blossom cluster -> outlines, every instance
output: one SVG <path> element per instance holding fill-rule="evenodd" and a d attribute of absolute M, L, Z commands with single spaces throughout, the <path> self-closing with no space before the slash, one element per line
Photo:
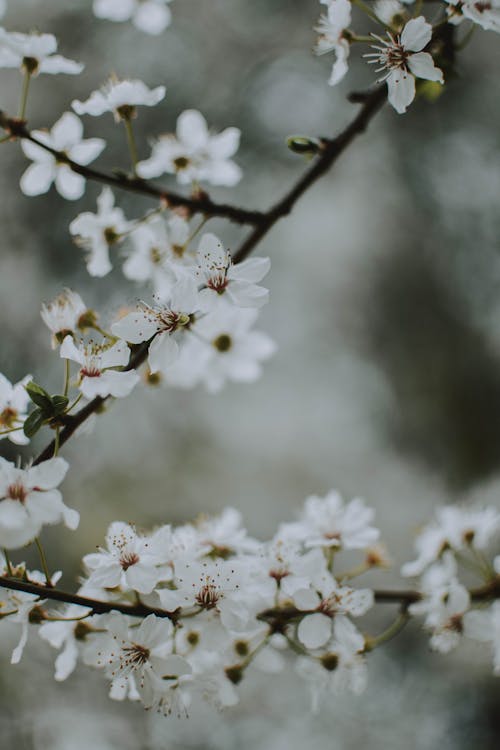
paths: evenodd
<path fill-rule="evenodd" d="M 404 113 L 412 102 L 418 90 L 433 97 L 439 93 L 438 89 L 444 82 L 444 71 L 448 66 L 447 52 L 439 37 L 439 29 L 447 22 L 458 25 L 463 22 L 476 24 L 484 29 L 500 32 L 500 0 L 485 3 L 472 0 L 442 0 L 437 18 L 435 4 L 431 6 L 432 21 L 421 15 L 422 3 L 411 0 L 378 0 L 372 3 L 359 3 L 375 30 L 370 30 L 370 35 L 360 34 L 352 28 L 353 3 L 349 0 L 319 0 L 326 7 L 316 27 L 319 36 L 316 45 L 316 53 L 320 55 L 333 53 L 335 59 L 328 84 L 333 86 L 340 82 L 348 72 L 348 62 L 352 46 L 358 44 L 369 45 L 370 51 L 363 55 L 367 62 L 377 65 L 376 72 L 380 73 L 378 83 L 387 82 L 389 102 L 399 114 Z M 431 82 L 431 86 L 424 87 L 422 82 Z"/>
<path fill-rule="evenodd" d="M 21 639 L 12 656 L 13 663 L 20 659 L 30 628 L 57 650 L 55 679 L 66 680 L 80 662 L 101 671 L 110 683 L 110 698 L 137 700 L 166 714 L 186 715 L 194 697 L 200 694 L 221 708 L 239 702 L 238 686 L 249 669 L 272 673 L 291 668 L 310 690 L 313 711 L 332 693 L 342 690 L 362 693 L 367 681 L 367 654 L 383 642 L 394 626 L 378 636 L 368 635 L 360 619 L 373 608 L 378 596 L 370 587 L 356 585 L 353 580 L 374 568 L 387 567 L 390 563 L 373 522 L 375 513 L 359 497 L 347 502 L 335 490 L 322 497 L 309 497 L 296 521 L 282 524 L 270 542 L 262 543 L 249 535 L 237 510 L 228 507 L 220 516 L 175 527 L 165 524 L 146 534 L 125 521 L 110 524 L 103 547 L 83 557 L 84 575 L 78 592 L 89 604 L 70 603 L 54 611 L 46 600 L 24 592 L 9 592 L 2 606 L 2 617 L 21 626 Z M 403 621 L 410 616 L 424 616 L 424 627 L 431 631 L 431 648 L 446 653 L 458 644 L 462 634 L 492 644 L 495 675 L 500 673 L 500 601 L 474 608 L 474 595 L 457 578 L 457 557 L 468 552 L 478 563 L 477 574 L 492 593 L 500 582 L 500 554 L 488 563 L 485 552 L 500 533 L 500 513 L 493 508 L 467 509 L 452 506 L 440 509 L 434 522 L 424 529 L 417 541 L 418 559 L 403 566 L 404 576 L 424 571 L 416 600 L 403 614 Z M 41 583 L 43 574 L 28 572 L 3 560 L 3 575 Z M 362 555 L 361 563 L 346 569 L 345 553 Z M 98 614 L 98 603 L 107 605 L 107 612 Z"/>

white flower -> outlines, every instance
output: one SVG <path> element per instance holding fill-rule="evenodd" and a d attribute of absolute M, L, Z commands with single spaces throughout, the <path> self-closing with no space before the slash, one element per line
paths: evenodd
<path fill-rule="evenodd" d="M 57 49 L 57 39 L 51 34 L 40 34 L 36 33 L 28 34 L 9 32 L 0 27 L 0 67 L 11 68 L 20 68 L 35 76 L 41 73 L 54 74 L 62 73 L 71 74 L 78 74 L 83 70 L 84 65 L 65 58 L 55 53 Z"/>
<path fill-rule="evenodd" d="M 123 683 L 133 678 L 136 688 L 145 707 L 150 708 L 158 704 L 162 693 L 166 689 L 165 680 L 176 679 L 179 675 L 190 672 L 190 666 L 184 658 L 171 653 L 173 626 L 169 619 L 157 617 L 153 614 L 141 621 L 139 627 L 129 628 L 128 622 L 125 616 L 115 612 L 108 616 L 105 621 L 109 635 L 104 642 L 98 642 L 95 657 L 96 666 L 104 668 L 107 674 L 114 682 Z"/>
<path fill-rule="evenodd" d="M 104 187 L 97 200 L 97 213 L 85 212 L 77 216 L 71 223 L 69 229 L 71 234 L 76 237 L 76 241 L 84 247 L 87 252 L 87 270 L 91 276 L 102 277 L 109 273 L 112 267 L 109 257 L 109 247 L 121 241 L 123 233 L 127 232 L 130 226 L 123 213 L 122 209 L 114 206 L 114 195 L 109 187 Z"/>
<path fill-rule="evenodd" d="M 27 444 L 29 440 L 24 434 L 21 429 L 27 416 L 27 410 L 30 400 L 25 387 L 32 379 L 32 375 L 26 375 L 22 380 L 15 384 L 11 384 L 9 380 L 0 372 L 0 439 L 5 438 L 10 439 L 13 443 L 21 445 Z M 1 433 L 12 428 L 13 431 L 2 435 Z"/>
<path fill-rule="evenodd" d="M 80 326 L 82 320 L 88 310 L 79 294 L 69 289 L 65 289 L 62 293 L 57 296 L 53 301 L 47 304 L 42 304 L 41 315 L 43 321 L 52 333 L 52 348 L 55 349 L 63 340 L 66 335 L 73 335 Z"/>
<path fill-rule="evenodd" d="M 165 374 L 165 383 L 179 387 L 190 388 L 201 382 L 211 394 L 220 391 L 227 380 L 249 383 L 254 382 L 261 376 L 261 362 L 272 356 L 276 349 L 274 342 L 263 332 L 251 330 L 258 314 L 258 310 L 240 309 L 228 306 L 219 308 L 214 312 L 198 320 L 193 328 L 193 333 L 186 340 L 175 363 Z"/>
<path fill-rule="evenodd" d="M 374 14 L 388 26 L 401 25 L 401 21 L 406 17 L 405 9 L 400 0 L 377 0 L 374 6 Z"/>
<path fill-rule="evenodd" d="M 199 535 L 201 547 L 208 547 L 207 554 L 216 555 L 223 557 L 227 557 L 232 554 L 242 554 L 256 552 L 260 545 L 256 540 L 248 536 L 248 532 L 242 525 L 242 517 L 240 512 L 233 508 L 225 508 L 221 514 L 213 518 L 203 518 L 198 521 L 196 528 Z"/>
<path fill-rule="evenodd" d="M 170 539 L 170 527 L 164 527 L 151 536 L 139 536 L 131 525 L 120 522 L 112 522 L 106 535 L 106 549 L 86 555 L 83 559 L 84 564 L 90 572 L 89 585 L 104 588 L 121 587 L 124 591 L 133 590 L 143 594 L 151 593 L 159 581 L 165 578 L 165 571 L 161 566 L 165 565 Z"/>
<path fill-rule="evenodd" d="M 387 71 L 380 80 L 387 81 L 388 89 L 388 99 L 390 103 L 399 114 L 404 113 L 415 97 L 415 78 L 419 78 L 443 83 L 443 75 L 441 70 L 435 66 L 431 54 L 422 51 L 430 41 L 432 36 L 432 26 L 421 16 L 407 22 L 399 36 L 395 37 L 388 32 L 388 41 L 379 36 L 373 35 L 381 44 L 371 46 L 377 51 L 364 56 L 370 58 L 369 62 L 380 65 L 376 72 Z"/>
<path fill-rule="evenodd" d="M 179 216 L 173 216 L 166 222 L 158 216 L 141 224 L 129 234 L 133 249 L 123 265 L 123 272 L 126 278 L 142 282 L 151 281 L 156 295 L 162 298 L 168 297 L 177 278 L 187 272 L 194 262 L 192 255 L 185 251 L 189 236 L 189 223 Z"/>
<path fill-rule="evenodd" d="M 315 588 L 300 589 L 294 593 L 293 599 L 298 609 L 305 611 L 313 610 L 314 612 L 303 617 L 299 625 L 297 633 L 298 638 L 307 648 L 315 649 L 325 645 L 331 639 L 333 622 L 348 615 L 357 617 L 366 613 L 374 604 L 373 592 L 369 589 L 361 589 L 357 590 L 341 585 L 328 573 L 323 573 L 321 580 L 317 581 Z"/>
<path fill-rule="evenodd" d="M 329 85 L 334 86 L 344 77 L 348 69 L 348 59 L 350 51 L 350 44 L 343 34 L 351 22 L 351 0 L 331 0 L 328 5 L 327 15 L 321 16 L 316 30 L 319 36 L 315 49 L 316 54 L 321 55 L 330 52 L 334 52 L 336 58 L 329 81 Z"/>
<path fill-rule="evenodd" d="M 213 310 L 223 296 L 238 307 L 261 307 L 268 301 L 269 293 L 266 288 L 259 286 L 255 283 L 261 281 L 270 269 L 270 258 L 251 258 L 235 265 L 232 262 L 229 252 L 224 249 L 222 243 L 216 235 L 208 233 L 202 236 L 197 255 L 197 276 L 200 282 L 205 288 L 201 291 L 200 296 L 203 301 L 205 310 Z"/>
<path fill-rule="evenodd" d="M 468 19 L 479 25 L 484 29 L 500 32 L 500 0 L 488 0 L 488 2 L 480 2 L 477 0 L 446 0 L 450 6 L 447 10 L 450 21 L 457 23 L 464 18 Z"/>
<path fill-rule="evenodd" d="M 79 514 L 65 505 L 60 492 L 57 488 L 64 478 L 68 469 L 68 464 L 64 459 L 56 457 L 24 470 L 17 467 L 4 459 L 0 459 L 0 547 L 12 549 L 24 546 L 33 540 L 39 533 L 44 524 L 54 525 L 63 521 L 68 528 L 76 529 L 79 522 Z"/>
<path fill-rule="evenodd" d="M 176 588 L 161 589 L 157 592 L 163 607 L 172 612 L 178 608 L 204 610 L 218 614 L 223 625 L 230 629 L 240 629 L 246 625 L 250 617 L 250 612 L 245 599 L 238 597 L 240 589 L 245 593 L 245 583 L 247 576 L 247 569 L 244 565 L 233 560 L 226 561 L 221 559 L 196 561 L 176 560 L 174 581 Z"/>
<path fill-rule="evenodd" d="M 99 116 L 107 112 L 113 112 L 116 121 L 123 119 L 128 119 L 134 115 L 136 106 L 155 106 L 164 98 L 166 90 L 164 86 L 159 86 L 154 89 L 149 89 L 141 80 L 117 80 L 110 78 L 101 88 L 91 93 L 90 97 L 85 101 L 74 100 L 71 105 L 78 115 L 87 114 L 94 116 Z"/>
<path fill-rule="evenodd" d="M 56 658 L 55 665 L 55 681 L 65 681 L 76 667 L 82 644 L 93 630 L 92 623 L 96 623 L 97 618 L 85 615 L 91 615 L 91 609 L 74 604 L 69 604 L 59 615 L 62 619 L 58 621 L 43 622 L 38 629 L 39 636 L 60 652 Z M 92 596 L 94 592 L 86 588 L 81 588 L 78 593 L 84 596 Z"/>
<path fill-rule="evenodd" d="M 324 554 L 320 549 L 314 549 L 302 554 L 302 548 L 295 542 L 278 538 L 263 548 L 261 555 L 257 560 L 255 567 L 259 585 L 264 595 L 270 598 L 270 607 L 281 593 L 285 598 L 292 598 L 298 590 L 310 589 L 313 583 L 327 574 L 326 561 Z"/>
<path fill-rule="evenodd" d="M 423 598 L 409 607 L 409 612 L 413 615 L 425 615 L 424 627 L 432 631 L 430 643 L 431 648 L 442 653 L 448 653 L 458 645 L 463 628 L 463 617 L 470 605 L 470 597 L 466 588 L 460 584 L 457 578 L 457 566 L 456 561 L 452 553 L 448 551 L 443 556 L 442 560 L 431 566 L 423 575 L 421 587 Z"/>
<path fill-rule="evenodd" d="M 359 632 L 348 618 L 337 618 L 334 623 L 333 630 L 333 638 L 328 645 L 328 651 L 318 660 L 313 660 L 309 658 L 299 657 L 295 665 L 295 669 L 298 675 L 305 679 L 310 685 L 312 709 L 313 713 L 318 713 L 322 702 L 329 699 L 328 692 L 335 694 L 348 690 L 358 695 L 365 691 L 367 680 L 367 673 L 365 660 L 362 655 L 365 645 L 364 637 Z"/>
<path fill-rule="evenodd" d="M 54 181 L 57 190 L 61 196 L 69 200 L 77 200 L 85 193 L 85 178 L 71 169 L 69 165 L 57 160 L 55 156 L 36 144 L 22 138 L 21 145 L 24 155 L 34 162 L 23 174 L 20 182 L 21 190 L 25 195 L 34 196 L 46 193 Z M 81 121 L 72 113 L 66 111 L 49 132 L 34 130 L 33 135 L 44 144 L 58 151 L 62 152 L 70 159 L 81 165 L 86 165 L 93 161 L 102 151 L 106 145 L 104 140 L 100 138 L 94 138 L 82 140 L 83 128 Z"/>
<path fill-rule="evenodd" d="M 147 160 L 141 161 L 137 166 L 137 173 L 144 178 L 158 177 L 164 173 L 176 174 L 179 184 L 188 184 L 194 181 L 207 182 L 213 185 L 230 187 L 235 185 L 240 181 L 242 174 L 240 169 L 232 159 L 239 147 L 240 130 L 232 126 L 217 134 L 211 134 L 204 117 L 197 110 L 186 110 L 179 117 L 177 121 L 176 135 L 171 134 L 163 135 L 153 144 L 151 157 Z"/>
<path fill-rule="evenodd" d="M 373 509 L 366 507 L 364 499 L 356 498 L 345 504 L 340 494 L 332 489 L 324 498 L 312 496 L 307 499 L 303 510 L 297 523 L 283 524 L 280 529 L 281 535 L 285 538 L 290 538 L 303 541 L 306 547 L 337 547 L 345 549 L 361 549 L 369 547 L 379 539 L 380 531 L 371 525 L 375 515 Z"/>
<path fill-rule="evenodd" d="M 177 358 L 179 353 L 179 346 L 173 334 L 184 331 L 192 324 L 195 312 L 200 309 L 199 295 L 194 280 L 188 278 L 175 283 L 168 304 L 149 307 L 144 303 L 135 311 L 127 315 L 112 325 L 112 332 L 117 336 L 131 343 L 138 343 L 153 339 L 149 347 L 148 362 L 152 373 L 160 372 L 165 373 Z"/>
<path fill-rule="evenodd" d="M 477 549 L 485 549 L 493 538 L 500 532 L 500 514 L 494 507 L 487 507 L 483 509 L 469 509 L 452 506 L 445 506 L 436 510 L 436 519 L 426 526 L 416 539 L 415 544 L 418 555 L 417 559 L 402 566 L 401 572 L 403 576 L 413 576 L 420 575 L 426 567 L 437 560 L 448 547 L 457 552 L 471 546 Z"/>
<path fill-rule="evenodd" d="M 111 346 L 101 345 L 91 343 L 87 345 L 82 344 L 77 348 L 71 336 L 67 336 L 62 343 L 60 350 L 60 357 L 72 360 L 80 364 L 79 377 L 79 389 L 86 398 L 91 399 L 97 396 L 104 398 L 110 395 L 116 397 L 127 397 L 139 380 L 139 375 L 134 371 L 118 371 L 113 368 L 126 366 L 129 362 L 130 350 L 124 341 L 119 341 Z"/>
<path fill-rule="evenodd" d="M 167 4 L 171 0 L 94 0 L 93 7 L 94 14 L 97 18 L 109 20 L 115 22 L 123 22 L 131 19 L 134 25 L 143 32 L 154 35 L 160 35 L 171 23 L 171 13 Z"/>
<path fill-rule="evenodd" d="M 466 635 L 471 638 L 484 642 L 491 642 L 493 653 L 493 669 L 495 675 L 500 676 L 500 601 L 497 600 L 488 608 L 484 610 L 476 610 L 466 613 L 464 617 L 464 630 Z"/>

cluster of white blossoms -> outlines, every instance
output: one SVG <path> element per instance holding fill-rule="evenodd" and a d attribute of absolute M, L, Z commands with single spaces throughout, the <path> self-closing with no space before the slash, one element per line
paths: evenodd
<path fill-rule="evenodd" d="M 367 684 L 367 655 L 395 631 L 393 625 L 377 636 L 367 634 L 365 616 L 380 596 L 369 587 L 356 585 L 353 580 L 371 570 L 389 566 L 388 556 L 379 542 L 379 530 L 373 525 L 374 511 L 358 498 L 345 502 L 335 490 L 323 497 L 309 497 L 296 522 L 282 524 L 271 541 L 263 543 L 247 534 L 238 511 L 229 507 L 220 516 L 175 527 L 163 525 L 148 533 L 138 531 L 132 524 L 116 521 L 109 526 L 103 547 L 83 557 L 84 577 L 77 595 L 86 598 L 54 611 L 46 600 L 35 600 L 31 594 L 10 592 L 2 605 L 1 617 L 21 625 L 21 643 L 14 651 L 13 660 L 18 662 L 30 628 L 57 650 L 55 678 L 62 681 L 71 675 L 79 662 L 101 670 L 110 683 L 110 698 L 140 700 L 144 706 L 166 713 L 186 714 L 194 697 L 199 694 L 220 707 L 235 705 L 239 699 L 237 687 L 249 669 L 272 673 L 291 668 L 310 690 L 313 711 L 339 689 L 361 693 Z M 418 559 L 403 566 L 403 574 L 423 573 L 416 599 L 400 617 L 403 622 L 410 616 L 424 616 L 424 628 L 431 630 L 431 648 L 446 653 L 458 644 L 462 634 L 492 644 L 495 674 L 500 674 L 500 602 L 475 601 L 488 586 L 492 597 L 500 584 L 500 554 L 490 563 L 485 552 L 500 532 L 500 514 L 492 508 L 476 510 L 448 507 L 437 512 L 437 520 L 423 530 L 417 541 Z M 469 591 L 457 578 L 457 560 L 464 553 L 476 564 L 482 587 Z M 41 574 L 34 575 L 3 561 L 4 575 L 39 583 Z M 361 562 L 346 569 L 346 551 L 352 566 L 353 554 L 362 554 Z"/>
<path fill-rule="evenodd" d="M 443 653 L 447 653 L 458 646 L 463 634 L 471 638 L 492 643 L 494 673 L 500 676 L 500 603 L 498 599 L 489 605 L 481 599 L 481 587 L 470 592 L 459 575 L 470 577 L 472 572 L 481 583 L 498 580 L 500 573 L 500 553 L 492 559 L 487 554 L 496 542 L 498 554 L 498 540 L 500 533 L 500 512 L 494 507 L 472 509 L 455 506 L 446 506 L 437 510 L 434 521 L 424 528 L 416 540 L 417 559 L 405 564 L 401 571 L 404 576 L 421 576 L 419 588 L 422 598 L 408 607 L 410 614 L 424 616 L 424 627 L 431 632 L 430 648 Z"/>
<path fill-rule="evenodd" d="M 500 514 L 495 508 L 443 507 L 417 538 L 417 559 L 404 565 L 401 574 L 420 578 L 415 591 L 385 592 L 353 584 L 357 577 L 391 564 L 373 522 L 375 513 L 359 497 L 346 503 L 337 492 L 308 498 L 296 521 L 282 524 L 271 541 L 263 543 L 247 534 L 238 511 L 228 508 L 218 517 L 174 527 L 165 524 L 148 533 L 120 520 L 110 524 L 103 547 L 83 558 L 84 577 L 76 595 L 54 588 L 62 573 L 50 574 L 39 536 L 47 524 L 77 528 L 80 514 L 65 505 L 60 488 L 69 467 L 58 450 L 74 431 L 81 431 L 108 398 L 126 398 L 140 381 L 139 368 L 147 361 L 146 383 L 188 388 L 200 385 L 217 393 L 228 381 L 251 383 L 260 376 L 262 365 L 276 350 L 271 337 L 253 327 L 270 293 L 261 283 L 271 268 L 269 258 L 245 256 L 276 218 L 276 207 L 266 214 L 253 213 L 254 233 L 234 258 L 224 242 L 205 226 L 210 218 L 246 212 L 212 203 L 203 186 L 235 187 L 243 175 L 234 158 L 241 134 L 235 126 L 212 132 L 202 114 L 191 108 L 178 116 L 176 131 L 152 138 L 150 158 L 140 158 L 132 127 L 140 106 L 156 107 L 166 96 L 163 84 L 152 89 L 140 80 L 111 77 L 85 99 L 76 99 L 50 130 L 27 130 L 25 115 L 30 80 L 40 74 L 80 74 L 84 65 L 57 54 L 57 41 L 52 34 L 9 32 L 0 27 L 0 68 L 19 68 L 24 78 L 18 117 L 2 116 L 3 142 L 19 139 L 25 156 L 32 162 L 21 177 L 21 189 L 27 197 L 46 193 L 53 183 L 61 196 L 73 201 L 83 197 L 87 177 L 104 183 L 95 212 L 81 211 L 70 224 L 69 233 L 84 250 L 89 275 L 103 278 L 120 260 L 125 278 L 143 286 L 143 301 L 115 313 L 107 330 L 77 292 L 67 289 L 40 311 L 54 350 L 63 361 L 64 393 L 51 395 L 28 374 L 14 384 L 0 373 L 0 437 L 24 446 L 43 427 L 55 438 L 37 458 L 22 465 L 0 457 L 0 583 L 5 592 L 0 601 L 0 622 L 21 629 L 11 662 L 18 663 L 31 629 L 57 650 L 55 679 L 69 678 L 79 661 L 100 670 L 109 681 L 111 698 L 137 700 L 164 713 L 186 714 L 195 695 L 202 695 L 222 707 L 238 702 L 238 686 L 248 669 L 278 672 L 290 665 L 309 688 L 314 709 L 335 690 L 363 691 L 367 678 L 367 656 L 413 617 L 423 617 L 431 648 L 447 654 L 465 636 L 491 644 L 495 674 L 500 675 L 500 555 L 498 549 Z M 500 32 L 500 1 L 443 0 L 432 23 L 422 15 L 422 2 L 387 0 L 357 4 L 381 33 L 361 37 L 351 29 L 352 3 L 348 0 L 321 0 L 325 11 L 319 22 L 317 53 L 335 53 L 331 85 L 345 77 L 352 44 L 370 44 L 366 57 L 387 84 L 390 104 L 401 114 L 414 99 L 421 80 L 443 85 L 447 59 L 439 37 L 442 24 L 466 22 Z M 81 116 L 108 114 L 126 131 L 133 171 L 107 174 L 86 168 L 106 147 L 102 138 L 84 138 Z M 156 35 L 170 24 L 169 0 L 93 0 L 95 16 L 117 22 L 131 20 L 139 29 Z M 146 193 L 158 202 L 146 215 L 130 220 L 116 202 L 111 186 Z M 402 610 L 385 631 L 369 635 L 363 618 L 376 603 L 398 602 Z M 32 543 L 38 548 L 43 573 L 12 562 L 9 554 Z M 184 197 L 144 182 L 167 174 L 192 193 Z M 63 609 L 53 609 L 53 600 L 65 602 Z"/>
<path fill-rule="evenodd" d="M 430 8 L 433 19 L 432 23 L 421 14 L 423 4 L 412 0 L 378 0 L 373 3 L 366 3 L 362 7 L 374 29 L 369 36 L 359 34 L 351 27 L 353 11 L 351 0 L 320 0 L 321 4 L 326 6 L 326 11 L 321 17 L 316 28 L 319 35 L 316 47 L 317 54 L 334 53 L 335 59 L 329 81 L 332 87 L 342 80 L 348 71 L 348 60 L 352 46 L 358 44 L 370 44 L 371 51 L 363 55 L 368 62 L 377 65 L 376 72 L 380 74 L 378 82 L 387 82 L 388 100 L 398 113 L 404 113 L 415 98 L 418 81 L 429 81 L 439 85 L 444 83 L 443 70 L 436 63 L 436 59 L 446 65 L 446 58 L 438 37 L 434 37 L 446 20 L 456 24 L 467 20 L 479 25 L 483 28 L 500 32 L 500 0 L 489 2 L 478 2 L 474 0 L 442 0 L 440 12 L 436 18 L 436 2 Z"/>

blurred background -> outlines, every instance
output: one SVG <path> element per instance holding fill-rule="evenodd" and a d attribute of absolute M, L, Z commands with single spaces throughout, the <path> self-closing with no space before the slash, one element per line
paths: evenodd
<path fill-rule="evenodd" d="M 72 467 L 63 487 L 66 503 L 82 512 L 80 530 L 43 532 L 52 569 L 63 568 L 65 588 L 75 587 L 82 555 L 101 544 L 109 521 L 121 518 L 145 527 L 164 522 L 181 522 L 231 505 L 241 510 L 251 534 L 268 539 L 281 521 L 292 519 L 306 496 L 337 488 L 349 498 L 359 494 L 376 508 L 377 520 L 394 560 L 394 570 L 366 581 L 386 586 L 399 583 L 399 564 L 412 557 L 412 536 L 439 504 L 462 501 L 498 504 L 500 457 L 500 275 L 499 38 L 495 33 L 478 31 L 458 61 L 456 74 L 435 104 L 418 100 L 403 118 L 387 107 L 324 180 L 316 184 L 258 248 L 258 254 L 272 256 L 271 298 L 257 326 L 271 334 L 280 348 L 255 386 L 229 385 L 221 394 L 140 387 L 125 401 L 112 405 L 91 434 L 74 440 L 63 450 Z M 177 116 L 185 108 L 199 108 L 216 130 L 235 125 L 243 131 L 239 162 L 246 176 L 235 190 L 209 190 L 214 198 L 264 210 L 283 193 L 307 165 L 284 145 L 288 134 L 334 135 L 354 116 L 345 94 L 371 84 L 373 72 L 355 59 L 348 79 L 335 90 L 327 86 L 332 58 L 313 56 L 314 28 L 322 8 L 316 0 L 173 0 L 173 25 L 158 38 L 146 36 L 129 23 L 115 24 L 93 18 L 90 0 L 10 0 L 4 23 L 8 30 L 55 32 L 62 54 L 87 64 L 82 76 L 42 76 L 33 82 L 28 109 L 30 128 L 51 126 L 76 98 L 84 99 L 112 72 L 168 87 L 161 106 L 141 109 L 135 126 L 142 159 L 149 155 L 148 136 L 174 130 Z M 243 682 L 241 705 L 221 714 L 208 707 L 195 707 L 189 720 L 163 719 L 108 700 L 105 679 L 82 668 L 62 685 L 52 681 L 53 650 L 34 642 L 18 668 L 7 666 L 16 631 L 1 625 L 0 716 L 3 747 L 79 750 L 86 748 L 295 750 L 299 748 L 448 749 L 499 747 L 498 683 L 493 680 L 487 649 L 467 645 L 448 657 L 428 654 L 427 637 L 414 626 L 370 659 L 370 685 L 363 697 L 338 696 L 316 717 L 311 717 L 305 687 L 289 674 L 269 678 L 255 673 Z M 16 144 L 4 144 L 0 149 L 0 313 L 2 336 L 0 371 L 14 382 L 29 372 L 52 393 L 61 388 L 62 368 L 39 314 L 41 301 L 50 301 L 65 285 L 77 290 L 106 323 L 122 305 L 132 303 L 142 291 L 122 276 L 119 263 L 105 280 L 88 277 L 81 250 L 72 243 L 67 226 L 80 211 L 93 210 L 100 187 L 89 183 L 85 197 L 72 204 L 53 191 L 36 199 L 23 197 L 17 182 L 28 163 Z M 86 136 L 104 136 L 108 144 L 98 166 L 129 168 L 124 132 L 108 116 L 84 119 Z M 15 113 L 21 85 L 20 73 L 1 70 L 0 109 Z M 115 197 L 130 219 L 153 206 L 141 197 L 120 193 Z M 214 220 L 207 227 L 235 248 L 245 230 Z M 393 614 L 384 608 L 371 622 L 382 630 Z M 28 459 L 47 441 L 39 437 L 24 453 Z M 16 452 L 4 440 L 1 454 L 12 459 Z"/>

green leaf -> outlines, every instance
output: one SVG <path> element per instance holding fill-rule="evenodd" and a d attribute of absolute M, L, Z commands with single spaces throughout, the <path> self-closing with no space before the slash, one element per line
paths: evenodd
<path fill-rule="evenodd" d="M 61 395 L 54 395 L 51 399 L 53 407 L 53 412 L 54 416 L 58 416 L 62 414 L 66 409 L 68 405 L 69 401 L 68 397 Z"/>
<path fill-rule="evenodd" d="M 32 381 L 26 385 L 25 388 L 30 398 L 36 405 L 42 409 L 52 411 L 52 401 L 50 395 L 40 386 L 33 381 Z"/>
<path fill-rule="evenodd" d="M 43 425 L 45 421 L 45 418 L 40 408 L 36 408 L 34 411 L 32 411 L 24 422 L 23 431 L 27 438 L 32 438 Z"/>

